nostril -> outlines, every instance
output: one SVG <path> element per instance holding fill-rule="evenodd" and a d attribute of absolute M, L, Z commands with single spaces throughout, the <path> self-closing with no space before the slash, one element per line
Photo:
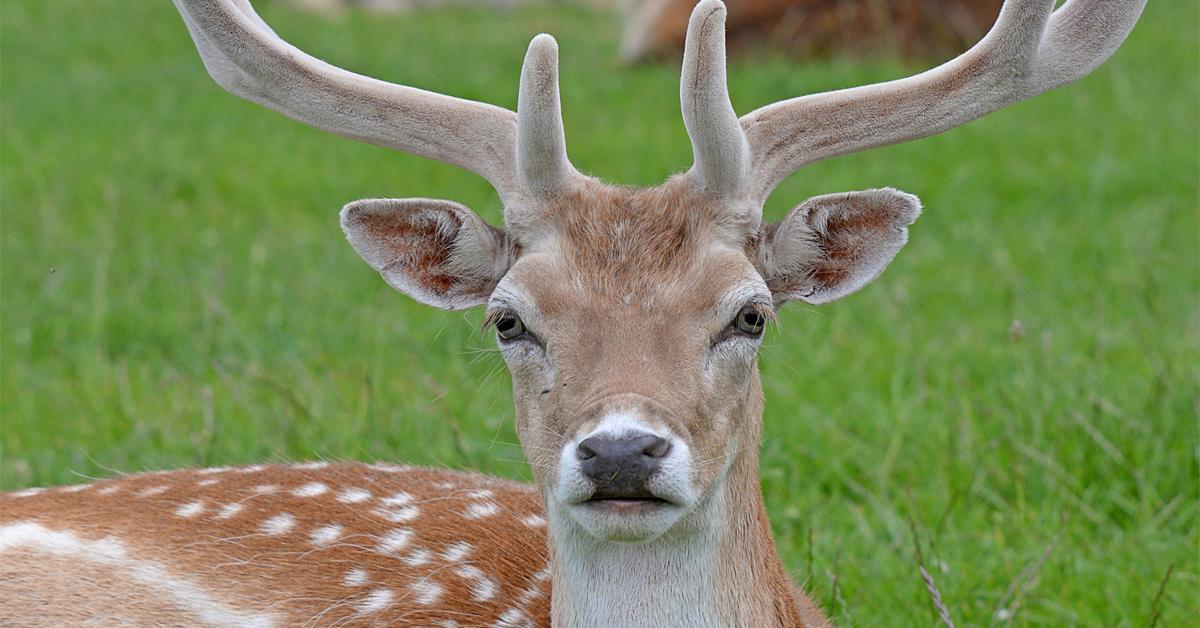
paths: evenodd
<path fill-rule="evenodd" d="M 592 447 L 590 441 L 593 439 L 586 439 L 578 445 L 576 455 L 579 460 L 588 460 L 593 458 L 596 456 L 596 452 Z"/>
<path fill-rule="evenodd" d="M 643 447 L 642 452 L 645 456 L 652 458 L 664 458 L 671 452 L 671 442 L 661 437 L 652 436 L 653 441 L 649 442 Z"/>

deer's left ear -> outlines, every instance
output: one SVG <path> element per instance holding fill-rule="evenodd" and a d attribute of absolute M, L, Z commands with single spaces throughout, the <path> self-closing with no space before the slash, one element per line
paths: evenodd
<path fill-rule="evenodd" d="M 450 201 L 427 199 L 366 199 L 347 204 L 341 212 L 341 225 L 350 243 L 365 261 L 395 288 L 422 303 L 444 309 L 458 310 L 485 304 L 497 284 L 511 266 L 517 255 L 516 247 L 501 230 L 492 227 L 467 207 Z"/>
<path fill-rule="evenodd" d="M 782 221 L 764 226 L 756 249 L 756 264 L 773 295 L 777 306 L 794 298 L 813 304 L 829 302 L 857 291 L 878 276 L 907 241 L 907 227 L 920 215 L 921 203 L 915 196 L 892 189 L 876 189 L 814 197 L 797 206 Z"/>

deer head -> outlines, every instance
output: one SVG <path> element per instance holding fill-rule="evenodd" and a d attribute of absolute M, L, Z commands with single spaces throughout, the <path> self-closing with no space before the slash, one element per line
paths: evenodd
<path fill-rule="evenodd" d="M 880 274 L 908 239 L 908 227 L 922 210 L 916 196 L 885 188 L 806 199 L 776 223 L 763 223 L 762 205 L 778 183 L 807 163 L 934 134 L 1086 75 L 1114 52 L 1135 23 L 1145 0 L 1070 0 L 1055 12 L 1055 0 L 1008 0 L 989 34 L 971 50 L 938 68 L 901 80 L 791 99 L 736 116 L 725 81 L 724 6 L 719 0 L 700 1 L 690 18 L 682 70 L 681 105 L 694 156 L 692 168 L 651 189 L 610 186 L 578 172 L 568 160 L 558 94 L 557 45 L 548 34 L 532 39 L 522 70 L 517 112 L 354 75 L 308 56 L 277 37 L 244 0 L 176 0 L 210 73 L 225 89 L 324 130 L 459 165 L 488 179 L 503 201 L 505 229 L 497 229 L 457 202 L 427 199 L 369 199 L 348 204 L 340 220 L 352 246 L 390 285 L 423 303 L 450 310 L 484 306 L 512 376 L 519 435 L 547 506 L 556 540 L 639 541 L 704 532 L 739 509 L 761 515 L 756 468 L 762 405 L 756 358 L 764 327 L 789 300 L 819 305 L 856 292 Z"/>

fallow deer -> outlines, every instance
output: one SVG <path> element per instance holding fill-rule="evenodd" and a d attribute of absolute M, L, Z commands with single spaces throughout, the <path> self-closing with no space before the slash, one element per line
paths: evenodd
<path fill-rule="evenodd" d="M 758 455 L 763 406 L 756 356 L 765 323 L 787 301 L 823 304 L 860 289 L 879 274 L 902 246 L 921 208 L 915 197 L 889 188 L 809 198 L 776 223 L 762 224 L 761 207 L 773 188 L 790 173 L 817 160 L 938 133 L 1087 74 L 1113 53 L 1136 22 L 1145 0 L 1070 0 L 1055 12 L 1055 0 L 1007 0 L 993 29 L 974 48 L 936 69 L 902 80 L 791 99 L 736 117 L 725 82 L 724 7 L 718 0 L 702 0 L 691 16 L 680 85 L 683 117 L 695 154 L 691 169 L 650 190 L 611 186 L 577 172 L 567 157 L 559 105 L 556 42 L 545 34 L 533 39 L 522 69 L 517 112 L 358 76 L 308 56 L 277 37 L 245 0 L 175 0 L 209 73 L 227 90 L 324 130 L 459 165 L 488 179 L 503 201 L 505 230 L 492 228 L 466 207 L 449 201 L 371 199 L 348 204 L 340 220 L 352 246 L 389 284 L 423 303 L 452 310 L 484 305 L 512 377 L 517 429 L 537 486 L 457 472 L 356 463 L 261 466 L 147 473 L 74 486 L 13 492 L 0 500 L 0 618 L 13 625 L 140 624 L 257 626 L 362 623 L 429 625 L 683 626 L 826 626 L 827 619 L 790 580 L 775 550 L 759 486 Z"/>

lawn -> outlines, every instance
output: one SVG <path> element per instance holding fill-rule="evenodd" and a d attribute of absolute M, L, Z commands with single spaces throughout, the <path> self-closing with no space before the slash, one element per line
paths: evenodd
<path fill-rule="evenodd" d="M 766 208 L 769 220 L 814 194 L 890 185 L 921 195 L 926 208 L 906 248 L 876 284 L 846 300 L 817 308 L 790 304 L 764 344 L 762 363 L 767 400 L 762 484 L 785 563 L 842 625 L 934 625 L 936 618 L 917 565 L 918 546 L 957 625 L 1194 626 L 1200 613 L 1198 420 L 1200 365 L 1200 90 L 1197 4 L 1153 2 L 1127 44 L 1108 65 L 1082 81 L 944 135 L 811 166 L 781 185 Z M 507 375 L 490 339 L 479 333 L 480 312 L 434 312 L 392 292 L 344 242 L 335 216 L 343 202 L 368 195 L 455 198 L 499 224 L 500 204 L 485 181 L 452 167 L 332 137 L 225 94 L 207 77 L 170 1 L 3 0 L 1 139 L 0 487 L 7 489 L 159 468 L 321 458 L 407 461 L 529 478 L 513 428 Z M 262 13 L 286 38 L 321 57 L 363 73 L 513 108 L 524 45 L 538 31 L 554 32 L 561 42 L 564 113 L 572 159 L 583 170 L 623 184 L 652 184 L 689 164 L 690 151 L 678 112 L 675 66 L 624 68 L 616 63 L 614 23 L 582 9 L 428 12 L 397 19 L 351 14 L 331 22 L 272 3 Z M 791 95 L 895 77 L 918 70 L 886 62 L 806 61 L 761 54 L 731 64 L 731 91 L 739 112 Z"/>

